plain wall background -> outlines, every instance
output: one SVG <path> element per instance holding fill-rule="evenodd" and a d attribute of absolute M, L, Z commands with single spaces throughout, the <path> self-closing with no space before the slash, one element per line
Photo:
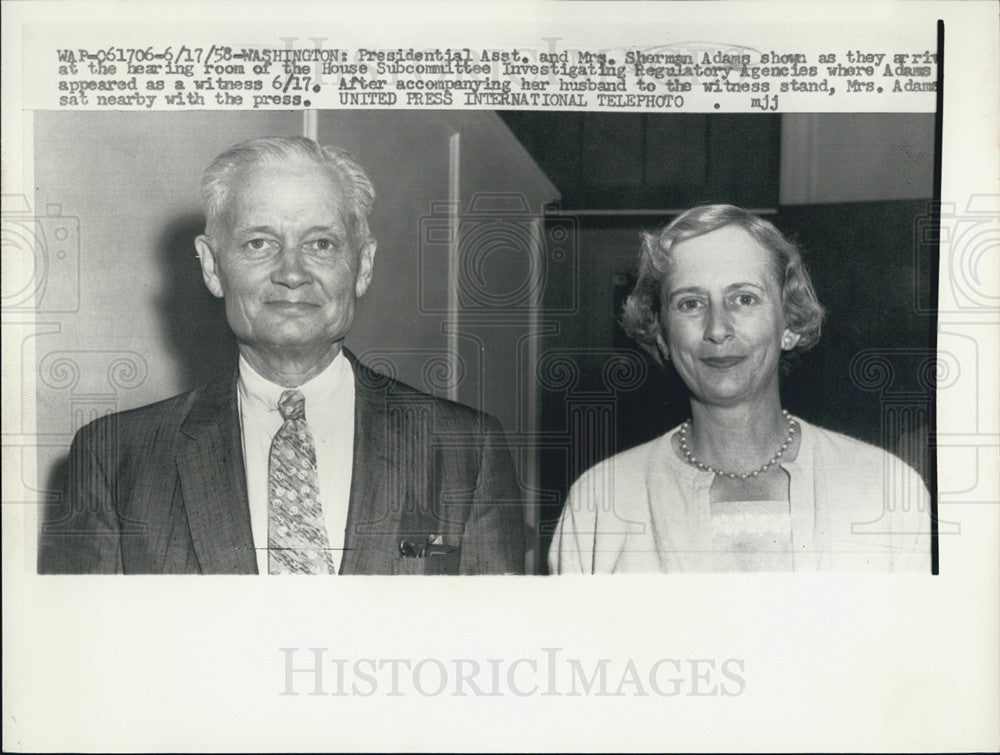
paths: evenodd
<path fill-rule="evenodd" d="M 788 113 L 781 116 L 781 158 L 779 202 L 783 206 L 804 204 L 917 199 L 926 199 L 933 195 L 934 114 L 862 113 Z"/>

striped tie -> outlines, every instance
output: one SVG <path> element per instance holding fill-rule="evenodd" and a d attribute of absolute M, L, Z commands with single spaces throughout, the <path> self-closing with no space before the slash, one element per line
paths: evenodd
<path fill-rule="evenodd" d="M 271 445 L 269 463 L 268 559 L 270 574 L 336 574 L 333 555 L 330 549 L 318 490 L 315 448 L 305 417 L 304 407 L 305 399 L 299 390 L 285 390 L 279 399 L 278 408 L 285 421 L 276 434 Z"/>

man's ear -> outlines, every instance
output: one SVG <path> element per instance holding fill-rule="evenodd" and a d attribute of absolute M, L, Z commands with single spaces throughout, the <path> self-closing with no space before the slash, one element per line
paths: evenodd
<path fill-rule="evenodd" d="M 373 238 L 369 238 L 363 245 L 359 253 L 359 260 L 358 269 L 355 286 L 356 296 L 359 298 L 363 296 L 369 287 L 372 277 L 374 260 L 377 244 Z"/>
<path fill-rule="evenodd" d="M 210 238 L 204 234 L 198 236 L 195 240 L 195 245 L 202 270 L 204 282 L 211 293 L 218 298 L 223 298 L 224 293 L 218 273 L 216 256 L 212 249 Z"/>
<path fill-rule="evenodd" d="M 781 342 L 781 346 L 783 350 L 788 351 L 792 350 L 797 345 L 801 338 L 801 335 L 790 330 L 786 329 L 783 334 Z"/>

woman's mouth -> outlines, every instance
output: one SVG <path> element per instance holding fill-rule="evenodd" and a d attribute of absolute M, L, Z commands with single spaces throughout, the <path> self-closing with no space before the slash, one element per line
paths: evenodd
<path fill-rule="evenodd" d="M 726 357 L 704 357 L 699 360 L 710 367 L 717 369 L 728 369 L 746 360 L 746 356 L 728 356 Z"/>

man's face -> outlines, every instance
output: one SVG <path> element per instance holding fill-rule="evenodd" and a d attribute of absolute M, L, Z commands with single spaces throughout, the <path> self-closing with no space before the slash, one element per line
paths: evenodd
<path fill-rule="evenodd" d="M 196 240 L 206 285 L 214 296 L 224 298 L 228 322 L 240 345 L 267 361 L 286 359 L 318 363 L 337 348 L 353 324 L 356 299 L 366 292 L 371 278 L 375 243 L 361 239 L 359 245 L 351 235 L 349 207 L 340 185 L 340 178 L 328 168 L 307 162 L 278 162 L 244 169 L 234 177 L 226 206 L 209 234 Z"/>

